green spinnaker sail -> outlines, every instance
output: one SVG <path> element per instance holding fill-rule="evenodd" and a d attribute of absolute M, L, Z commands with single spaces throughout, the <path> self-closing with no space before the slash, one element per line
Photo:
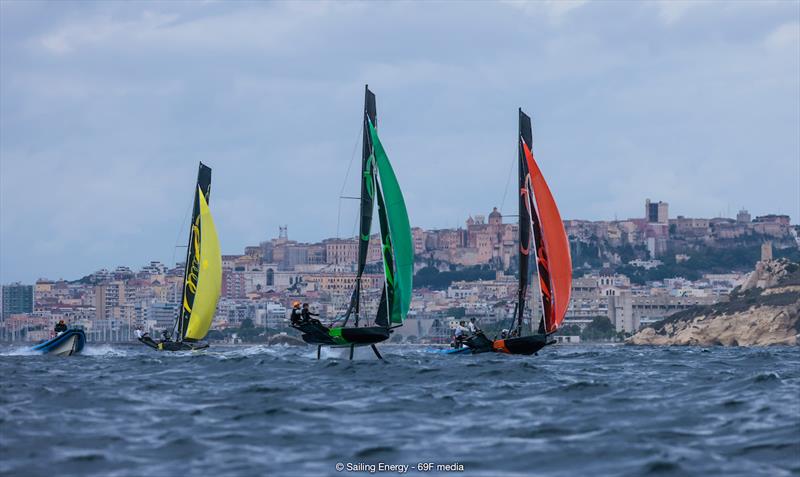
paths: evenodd
<path fill-rule="evenodd" d="M 393 303 L 390 303 L 390 322 L 398 324 L 402 323 L 410 307 L 412 295 L 414 255 L 414 250 L 409 219 L 403 196 L 395 174 L 373 125 L 370 121 L 368 124 L 384 202 L 388 224 L 390 240 L 388 244 L 392 247 L 394 258 L 394 277 L 387 269 L 387 279 L 393 279 Z"/>

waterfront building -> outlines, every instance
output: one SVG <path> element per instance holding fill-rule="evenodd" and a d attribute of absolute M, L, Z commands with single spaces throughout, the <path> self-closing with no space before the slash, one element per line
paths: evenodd
<path fill-rule="evenodd" d="M 152 302 L 146 307 L 144 315 L 144 329 L 152 334 L 157 334 L 166 329 L 171 331 L 176 319 L 179 307 L 177 303 Z"/>
<path fill-rule="evenodd" d="M 95 287 L 95 298 L 96 320 L 111 320 L 114 315 L 114 308 L 126 303 L 126 286 L 124 281 L 113 281 Z"/>
<path fill-rule="evenodd" d="M 25 285 L 18 282 L 2 286 L 2 316 L 5 317 L 14 314 L 19 314 L 32 313 L 34 308 L 34 285 Z"/>

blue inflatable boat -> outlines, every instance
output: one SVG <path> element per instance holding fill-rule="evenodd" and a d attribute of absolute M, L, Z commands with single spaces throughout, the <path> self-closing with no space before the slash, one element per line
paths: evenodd
<path fill-rule="evenodd" d="M 80 353 L 84 348 L 86 341 L 85 332 L 81 329 L 69 329 L 53 338 L 38 344 L 31 349 L 42 354 L 50 354 L 62 356 L 69 356 Z"/>

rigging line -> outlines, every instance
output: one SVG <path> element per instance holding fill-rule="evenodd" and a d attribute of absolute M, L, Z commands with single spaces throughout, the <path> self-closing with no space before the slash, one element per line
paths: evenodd
<path fill-rule="evenodd" d="M 338 204 L 337 219 L 337 224 L 336 237 L 340 239 L 340 225 L 341 215 L 342 197 L 346 188 L 353 162 L 354 162 L 356 152 L 359 140 L 359 136 L 363 136 L 363 120 L 358 129 L 358 134 L 352 150 L 351 157 L 342 186 L 340 191 Z"/>
<path fill-rule="evenodd" d="M 504 191 L 500 209 L 501 213 L 504 209 L 504 204 L 507 196 L 508 188 L 509 185 L 511 180 L 512 174 L 514 167 L 513 167 L 517 161 L 517 159 L 513 159 L 510 166 Z"/>
<path fill-rule="evenodd" d="M 350 237 L 358 237 L 359 233 L 357 233 L 357 230 L 359 226 L 360 222 L 360 212 L 359 214 L 356 218 L 353 223 L 353 228 Z"/>
<path fill-rule="evenodd" d="M 170 263 L 170 268 L 175 262 L 175 253 L 176 249 L 181 248 L 188 248 L 188 246 L 184 246 L 178 245 L 179 243 L 180 237 L 183 231 L 185 225 L 188 219 L 188 217 L 191 213 L 191 209 L 193 206 L 193 202 L 188 206 L 184 215 L 184 218 L 179 226 L 175 241 L 175 245 L 173 248 L 172 257 Z"/>

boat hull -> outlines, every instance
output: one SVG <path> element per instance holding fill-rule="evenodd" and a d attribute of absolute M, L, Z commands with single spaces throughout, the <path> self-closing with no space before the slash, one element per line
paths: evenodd
<path fill-rule="evenodd" d="M 44 354 L 48 354 L 60 356 L 70 356 L 80 353 L 84 348 L 86 341 L 86 337 L 83 330 L 69 330 L 49 340 L 34 346 L 31 350 Z"/>
<path fill-rule="evenodd" d="M 493 351 L 507 354 L 530 355 L 534 354 L 549 344 L 546 335 L 531 335 L 522 337 L 501 339 L 493 341 Z"/>
<path fill-rule="evenodd" d="M 463 347 L 436 351 L 440 354 L 479 354 L 489 352 L 518 355 L 531 355 L 536 353 L 544 347 L 555 342 L 553 341 L 548 341 L 546 335 L 533 335 L 521 337 L 494 340 L 490 340 L 479 332 L 466 340 Z"/>
<path fill-rule="evenodd" d="M 389 338 L 391 331 L 385 327 L 380 326 L 364 327 L 345 327 L 329 328 L 314 320 L 315 321 L 295 325 L 294 327 L 302 332 L 302 339 L 307 343 L 316 345 L 337 346 L 361 346 L 370 345 L 382 342 Z"/>
<path fill-rule="evenodd" d="M 139 341 L 148 346 L 158 351 L 193 351 L 208 348 L 209 344 L 203 341 L 182 341 L 178 342 L 172 341 L 156 341 L 148 336 L 139 338 Z"/>

